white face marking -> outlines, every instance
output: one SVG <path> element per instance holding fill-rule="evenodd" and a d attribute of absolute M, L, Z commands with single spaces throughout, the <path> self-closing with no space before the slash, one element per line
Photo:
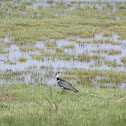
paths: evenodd
<path fill-rule="evenodd" d="M 56 77 L 58 78 L 59 76 L 57 73 Z"/>
<path fill-rule="evenodd" d="M 60 73 L 57 73 L 56 77 L 58 77 L 56 78 L 60 77 Z"/>

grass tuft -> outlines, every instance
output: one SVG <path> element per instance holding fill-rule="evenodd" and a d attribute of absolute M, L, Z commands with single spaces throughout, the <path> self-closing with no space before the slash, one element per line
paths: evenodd
<path fill-rule="evenodd" d="M 28 58 L 20 57 L 18 61 L 21 62 L 26 62 L 28 60 L 26 59 Z"/>
<path fill-rule="evenodd" d="M 121 62 L 125 64 L 126 62 L 126 57 L 122 57 L 121 60 Z"/>
<path fill-rule="evenodd" d="M 39 54 L 31 54 L 30 57 L 31 55 L 32 59 L 35 59 L 40 61 L 44 61 L 44 56 L 43 56 Z"/>
<path fill-rule="evenodd" d="M 4 48 L 0 47 L 0 53 L 3 54 L 9 53 L 9 51 Z"/>
<path fill-rule="evenodd" d="M 104 63 L 105 65 L 114 67 L 114 68 L 118 66 L 119 66 L 116 61 L 106 61 L 105 59 Z"/>
<path fill-rule="evenodd" d="M 92 55 L 82 54 L 78 54 L 78 56 L 77 60 L 81 61 L 85 61 L 88 62 L 92 60 L 98 60 L 102 58 L 101 56 L 97 55 Z"/>
<path fill-rule="evenodd" d="M 74 49 L 75 47 L 75 45 L 71 44 L 69 45 L 65 45 L 61 47 L 64 49 Z"/>
<path fill-rule="evenodd" d="M 110 49 L 109 51 L 109 55 L 119 55 L 123 53 L 121 52 L 123 51 L 119 50 Z"/>
<path fill-rule="evenodd" d="M 51 48 L 52 49 L 56 48 L 56 42 L 46 42 L 46 45 L 47 49 Z"/>
<path fill-rule="evenodd" d="M 90 43 L 97 44 L 105 44 L 103 43 L 107 44 L 118 45 L 122 45 L 122 43 L 120 42 L 116 42 L 109 40 L 97 39 L 99 40 L 87 41 L 78 41 L 78 43 L 85 43 L 92 44 Z"/>
<path fill-rule="evenodd" d="M 105 37 L 112 37 L 112 33 L 110 32 L 104 32 L 103 35 Z"/>

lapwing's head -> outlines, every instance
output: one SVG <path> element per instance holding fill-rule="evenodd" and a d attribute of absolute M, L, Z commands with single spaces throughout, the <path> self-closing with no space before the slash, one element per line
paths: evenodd
<path fill-rule="evenodd" d="M 55 75 L 57 78 L 60 77 L 60 72 L 57 72 Z"/>

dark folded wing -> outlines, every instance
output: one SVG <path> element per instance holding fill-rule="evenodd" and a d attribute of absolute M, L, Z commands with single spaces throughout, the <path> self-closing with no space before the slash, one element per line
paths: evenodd
<path fill-rule="evenodd" d="M 71 85 L 72 87 L 72 84 L 65 80 L 61 78 L 59 78 L 59 80 L 67 85 Z"/>
<path fill-rule="evenodd" d="M 72 85 L 72 84 L 65 80 L 61 78 L 59 78 L 60 82 L 65 86 L 63 87 L 66 87 L 72 90 L 76 90 Z"/>

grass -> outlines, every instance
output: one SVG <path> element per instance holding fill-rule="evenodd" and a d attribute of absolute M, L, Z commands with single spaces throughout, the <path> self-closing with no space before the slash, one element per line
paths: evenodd
<path fill-rule="evenodd" d="M 41 61 L 44 61 L 44 56 L 43 56 L 39 54 L 32 54 L 30 55 L 34 61 L 34 59 Z"/>
<path fill-rule="evenodd" d="M 56 48 L 57 44 L 56 46 L 56 42 L 46 42 L 46 44 L 45 44 L 48 50 L 50 47 L 52 49 Z"/>
<path fill-rule="evenodd" d="M 57 53 L 59 54 L 54 54 L 53 57 L 54 58 L 62 60 L 68 61 L 75 58 L 75 55 L 71 54 L 61 53 Z"/>
<path fill-rule="evenodd" d="M 44 61 L 44 57 L 50 57 L 52 59 L 58 59 L 68 61 L 75 58 L 75 55 L 71 54 L 64 53 L 62 49 L 58 48 L 57 47 L 55 51 L 42 49 L 40 48 L 35 48 L 42 54 L 32 54 L 30 55 L 32 58 L 33 59 Z"/>
<path fill-rule="evenodd" d="M 106 61 L 105 59 L 104 63 L 105 65 L 114 67 L 114 68 L 118 66 L 119 66 L 116 61 Z"/>
<path fill-rule="evenodd" d="M 18 61 L 21 62 L 26 62 L 28 60 L 26 59 L 28 58 L 20 57 Z"/>
<path fill-rule="evenodd" d="M 97 55 L 91 55 L 83 54 L 78 54 L 77 59 L 77 60 L 81 61 L 85 61 L 88 62 L 92 60 L 98 60 L 102 58 L 101 56 Z"/>
<path fill-rule="evenodd" d="M 63 49 L 59 48 L 56 48 L 56 53 L 63 53 L 64 52 Z"/>
<path fill-rule="evenodd" d="M 126 32 L 125 21 L 126 17 L 124 11 L 126 9 L 120 9 L 120 10 L 116 12 L 111 12 L 110 10 L 111 15 L 110 16 L 106 16 L 107 10 L 108 9 L 104 10 L 97 11 L 97 9 L 92 9 L 88 7 L 78 9 L 70 10 L 62 6 L 55 6 L 51 8 L 45 9 L 44 8 L 33 10 L 35 9 L 26 9 L 25 7 L 27 4 L 31 4 L 33 2 L 24 2 L 26 5 L 22 5 L 22 9 L 21 7 L 13 8 L 12 12 L 8 14 L 8 9 L 7 12 L 5 8 L 1 8 L 0 11 L 0 16 L 1 20 L 0 27 L 1 36 L 5 37 L 7 32 L 9 36 L 14 36 L 16 41 L 14 42 L 19 45 L 23 44 L 27 44 L 25 43 L 30 42 L 32 43 L 34 41 L 41 40 L 43 35 L 44 36 L 54 39 L 64 39 L 70 36 L 71 37 L 75 37 L 76 36 L 84 38 L 90 37 L 88 38 L 94 37 L 95 34 L 104 31 L 108 31 L 104 33 L 107 34 L 112 32 L 115 32 L 120 35 L 121 38 L 125 38 L 125 30 Z M 118 21 L 113 19 L 115 16 L 115 14 L 119 15 L 119 13 L 122 17 L 120 18 L 123 19 Z M 6 21 L 6 16 L 7 14 L 9 18 Z M 58 12 L 59 16 L 55 16 Z M 23 7 L 23 12 L 26 12 L 23 14 L 21 8 L 22 10 Z M 62 16 L 61 15 L 65 13 L 65 14 L 66 15 Z"/>
<path fill-rule="evenodd" d="M 125 56 L 121 58 L 121 62 L 125 64 L 126 62 L 126 57 Z"/>
<path fill-rule="evenodd" d="M 61 72 L 65 75 L 73 75 L 77 77 L 77 83 L 81 85 L 88 85 L 90 88 L 91 84 L 93 87 L 93 82 L 95 82 L 97 77 L 100 77 L 105 78 L 109 81 L 107 82 L 115 85 L 115 88 L 118 88 L 120 84 L 126 81 L 126 73 L 124 71 L 108 70 L 92 70 L 76 69 L 68 69 L 70 70 L 65 70 Z M 100 83 L 98 84 L 102 85 L 102 83 Z M 97 85 L 98 82 L 96 82 Z M 111 85 L 110 86 L 111 88 Z"/>
<path fill-rule="evenodd" d="M 41 53 L 45 53 L 44 54 L 48 53 L 48 50 L 46 50 L 43 48 L 36 47 L 35 49 Z"/>
<path fill-rule="evenodd" d="M 65 68 L 62 72 L 67 80 L 76 80 L 76 82 L 79 86 L 75 87 L 80 91 L 76 94 L 68 91 L 64 94 L 62 94 L 58 91 L 61 89 L 55 87 L 50 90 L 48 87 L 40 85 L 29 85 L 22 83 L 18 84 L 6 85 L 7 84 L 0 85 L 0 126 L 22 125 L 31 126 L 37 125 L 50 126 L 48 125 L 55 126 L 74 126 L 72 125 L 81 126 L 97 126 L 101 125 L 110 126 L 117 126 L 119 125 L 124 126 L 126 123 L 126 103 L 125 99 L 118 101 L 118 99 L 125 97 L 125 89 L 117 89 L 120 85 L 122 83 L 126 82 L 126 73 L 123 71 L 101 70 L 93 70 L 75 69 L 65 70 Z M 69 54 L 64 53 L 63 48 L 58 48 L 54 39 L 65 39 L 69 38 L 69 41 L 78 41 L 74 38 L 78 37 L 85 38 L 92 38 L 97 33 L 104 32 L 103 37 L 111 37 L 113 32 L 119 35 L 121 39 L 126 39 L 126 11 L 124 6 L 119 6 L 123 3 L 116 3 L 117 10 L 113 12 L 110 2 L 103 2 L 108 6 L 100 10 L 95 7 L 91 8 L 89 6 L 83 7 L 78 6 L 78 7 L 72 10 L 69 9 L 70 5 L 66 5 L 62 2 L 57 3 L 48 8 L 44 8 L 40 7 L 36 9 L 27 8 L 26 5 L 32 5 L 34 1 L 30 2 L 24 1 L 22 5 L 21 4 L 17 5 L 15 2 L 11 4 L 7 0 L 4 6 L 0 8 L 0 37 L 3 38 L 12 36 L 14 39 L 10 42 L 19 46 L 23 52 L 38 50 L 41 54 L 31 54 L 32 59 L 43 61 L 45 56 L 50 57 L 54 60 L 57 59 L 70 61 L 72 59 L 89 62 L 91 60 L 100 60 L 103 58 L 98 55 L 93 55 L 81 54 L 77 55 Z M 104 40 L 100 39 L 101 40 L 85 41 L 87 42 L 80 41 L 80 43 L 88 43 L 101 44 L 103 43 L 115 45 L 120 45 L 123 43 L 108 40 Z M 47 48 L 47 50 L 40 48 L 32 48 L 26 47 L 26 45 L 33 44 L 37 41 L 44 41 L 44 43 Z M 4 75 L 5 79 L 9 81 L 16 76 L 22 75 L 22 73 L 7 71 Z M 106 65 L 115 67 L 117 66 L 116 62 L 109 62 L 104 62 Z M 105 87 L 105 83 L 111 85 L 110 87 L 114 87 L 116 89 L 110 88 L 105 89 L 101 88 L 92 88 L 95 87 Z M 109 55 L 121 54 L 121 51 L 111 50 Z M 20 62 L 26 62 L 28 59 L 21 57 L 19 59 Z M 0 48 L 0 53 L 8 53 L 4 48 Z M 122 57 L 120 62 L 126 63 L 126 57 Z M 38 81 L 38 79 L 35 75 L 33 70 L 33 77 Z M 66 48 L 74 48 L 74 46 L 68 45 L 70 47 L 63 47 Z M 45 38 L 49 39 L 53 39 L 51 42 L 46 40 Z M 97 50 L 100 52 L 106 52 L 106 50 Z M 42 70 L 46 68 L 46 65 L 41 67 Z M 119 16 L 119 20 L 116 19 L 117 14 Z M 0 75 L 2 79 L 2 72 L 0 72 Z M 77 2 L 72 1 L 71 3 L 75 3 Z M 11 63 L 11 60 L 6 62 Z M 98 4 L 102 4 L 100 1 Z M 49 70 L 53 68 L 47 68 Z M 72 75 L 69 78 L 68 75 Z M 53 2 L 49 0 L 48 2 Z M 80 2 L 77 4 L 82 4 Z M 31 70 L 28 72 L 31 73 Z"/>
<path fill-rule="evenodd" d="M 34 48 L 32 47 L 23 47 L 19 49 L 23 52 L 35 51 L 34 50 Z"/>
<path fill-rule="evenodd" d="M 62 48 L 52 47 L 50 48 L 52 49 L 56 49 L 54 50 L 48 50 L 49 48 L 47 50 L 39 48 L 36 48 L 36 50 L 37 50 L 42 54 L 39 55 L 38 53 L 38 56 L 39 58 L 35 60 L 38 60 L 42 57 L 52 57 L 50 58 L 54 59 L 66 60 L 67 61 L 68 60 L 76 58 L 75 57 L 75 55 L 71 54 L 64 53 L 64 50 Z M 35 54 L 31 55 L 32 56 Z"/>
<path fill-rule="evenodd" d="M 6 64 L 15 65 L 16 65 L 16 62 L 12 61 L 8 59 L 8 60 L 5 61 Z"/>
<path fill-rule="evenodd" d="M 98 50 L 94 50 L 91 52 L 96 53 L 108 53 L 108 50 L 106 49 L 100 49 Z"/>
<path fill-rule="evenodd" d="M 9 51 L 2 47 L 0 47 L 0 52 L 1 54 L 5 54 L 9 53 Z"/>
<path fill-rule="evenodd" d="M 91 52 L 96 53 L 108 53 L 108 55 L 121 55 L 122 53 L 122 51 L 120 50 L 108 49 L 110 50 L 104 49 L 100 49 L 98 50 L 94 50 Z"/>
<path fill-rule="evenodd" d="M 109 51 L 109 55 L 119 55 L 123 53 L 121 52 L 123 51 L 119 50 L 110 49 Z"/>
<path fill-rule="evenodd" d="M 3 126 L 24 125 L 31 126 L 38 125 L 36 126 L 47 125 L 53 125 L 58 126 L 56 125 L 64 126 L 66 125 L 71 126 L 75 125 L 78 126 L 82 126 L 83 124 L 92 126 L 97 125 L 107 125 L 112 126 L 125 125 L 126 121 L 126 108 L 125 106 L 126 102 L 125 100 L 117 101 L 121 98 L 125 96 L 125 90 L 107 89 L 99 89 L 82 87 L 78 87 L 79 93 L 77 93 L 66 91 L 66 93 L 62 94 L 59 91 L 61 90 L 58 88 L 51 88 L 43 86 L 38 85 L 34 86 L 35 85 L 29 85 L 21 83 L 22 84 L 12 85 L 2 85 L 0 86 L 0 90 L 1 90 L 5 91 L 0 93 L 0 97 L 1 101 L 0 106 L 0 125 Z"/>
<path fill-rule="evenodd" d="M 104 32 L 103 35 L 105 37 L 112 37 L 112 33 L 110 32 Z"/>
<path fill-rule="evenodd" d="M 47 0 L 48 5 L 49 4 L 53 4 L 53 0 Z"/>
<path fill-rule="evenodd" d="M 110 27 L 108 29 L 109 31 L 113 31 L 117 33 L 118 33 L 118 34 L 120 37 L 120 39 L 126 39 L 125 35 L 122 33 L 126 32 L 126 26 L 124 25 L 120 26 Z M 120 31 L 120 29 L 121 29 L 121 30 Z"/>
<path fill-rule="evenodd" d="M 26 5 L 33 5 L 33 3 L 32 2 L 24 1 L 23 3 L 24 7 Z"/>
<path fill-rule="evenodd" d="M 108 49 L 110 50 L 106 49 L 100 49 L 102 50 L 98 49 L 100 50 L 94 50 L 91 52 L 96 53 L 108 53 L 108 55 L 118 55 L 122 54 L 122 51 L 120 50 Z"/>
<path fill-rule="evenodd" d="M 77 38 L 70 38 L 67 40 L 72 41 L 77 41 Z"/>
<path fill-rule="evenodd" d="M 61 47 L 64 49 L 74 49 L 75 47 L 75 45 L 71 44 L 69 45 L 65 45 Z"/>
<path fill-rule="evenodd" d="M 99 40 L 87 41 L 78 41 L 78 43 L 85 43 L 92 44 L 90 43 L 97 44 L 105 44 L 103 43 L 107 44 L 118 45 L 122 45 L 122 43 L 120 42 L 115 42 L 110 40 L 98 39 Z"/>

